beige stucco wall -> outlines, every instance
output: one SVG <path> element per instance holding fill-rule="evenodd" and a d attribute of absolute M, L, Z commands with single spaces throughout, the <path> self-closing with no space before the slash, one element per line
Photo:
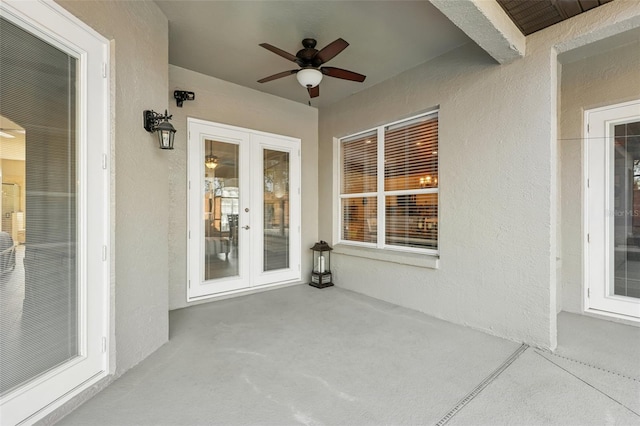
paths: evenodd
<path fill-rule="evenodd" d="M 318 177 L 318 110 L 312 107 L 247 88 L 172 65 L 169 68 L 169 82 L 170 112 L 174 116 L 173 123 L 177 130 L 174 150 L 170 156 L 170 172 L 169 251 L 172 260 L 169 266 L 169 309 L 175 309 L 190 305 L 186 302 L 187 270 L 187 121 L 189 117 L 287 136 L 301 139 L 302 195 L 302 281 L 309 279 L 305 271 L 311 271 L 311 253 L 308 249 L 318 239 L 318 201 L 317 197 Z M 173 98 L 173 90 L 186 90 L 196 92 L 195 101 L 186 101 L 182 108 L 178 108 Z"/>
<path fill-rule="evenodd" d="M 499 67 L 473 44 L 462 47 L 320 111 L 319 162 L 332 165 L 332 138 L 347 135 L 401 118 L 435 106 L 440 106 L 440 266 L 437 270 L 341 254 L 332 257 L 336 285 L 514 340 L 552 349 L 556 346 L 556 297 L 557 155 L 557 53 L 571 50 L 639 25 L 640 4 L 633 2 L 614 2 L 529 36 L 525 58 Z M 335 203 L 332 191 L 336 167 L 319 169 L 320 235 L 332 235 Z"/>
<path fill-rule="evenodd" d="M 562 165 L 561 170 L 561 190 L 560 194 L 561 210 L 562 247 L 559 251 L 562 264 L 559 284 L 562 288 L 562 309 L 569 312 L 582 313 L 583 255 L 582 209 L 583 203 L 583 157 L 584 153 L 583 128 L 584 111 L 588 109 L 640 99 L 640 31 L 635 42 L 592 56 L 574 62 L 563 64 L 561 92 L 560 151 Z"/>

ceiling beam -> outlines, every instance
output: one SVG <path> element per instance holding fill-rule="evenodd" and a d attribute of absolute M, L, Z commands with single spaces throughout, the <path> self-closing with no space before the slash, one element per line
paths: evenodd
<path fill-rule="evenodd" d="M 552 5 L 555 7 L 563 18 L 563 19 L 567 19 L 578 14 L 582 13 L 582 8 L 577 0 L 551 0 Z"/>
<path fill-rule="evenodd" d="M 428 0 L 435 6 L 451 21 L 457 26 L 499 63 L 504 64 L 524 56 L 526 43 L 525 37 L 495 0 Z"/>

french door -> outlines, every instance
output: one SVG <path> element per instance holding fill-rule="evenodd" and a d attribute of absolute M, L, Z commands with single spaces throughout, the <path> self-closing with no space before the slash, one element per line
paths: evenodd
<path fill-rule="evenodd" d="M 585 310 L 632 319 L 640 320 L 640 100 L 623 104 L 585 111 L 586 135 L 586 209 L 585 216 L 586 232 L 585 279 Z"/>
<path fill-rule="evenodd" d="M 108 42 L 52 2 L 1 1 L 0 6 L 0 177 L 2 183 L 0 246 L 0 425 L 10 425 L 34 422 L 107 374 L 109 276 L 107 254 L 109 250 L 109 174 L 106 159 L 109 138 L 106 67 L 108 56 Z"/>
<path fill-rule="evenodd" d="M 265 286 L 300 280 L 300 140 L 292 138 L 193 119 L 188 119 L 189 135 L 188 160 L 189 165 L 188 282 L 188 301 Z"/>

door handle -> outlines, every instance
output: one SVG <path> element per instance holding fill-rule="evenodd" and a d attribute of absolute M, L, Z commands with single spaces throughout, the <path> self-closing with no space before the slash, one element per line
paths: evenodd
<path fill-rule="evenodd" d="M 246 230 L 250 229 L 250 226 L 248 225 L 241 227 Z"/>

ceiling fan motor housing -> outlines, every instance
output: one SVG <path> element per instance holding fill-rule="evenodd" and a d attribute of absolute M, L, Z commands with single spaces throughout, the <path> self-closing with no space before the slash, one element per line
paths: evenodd
<path fill-rule="evenodd" d="M 315 39 L 307 38 L 302 41 L 303 49 L 300 50 L 295 54 L 298 59 L 296 62 L 302 67 L 306 67 L 310 66 L 317 67 L 321 65 L 321 61 L 316 59 L 318 51 L 315 47 L 317 43 Z"/>

